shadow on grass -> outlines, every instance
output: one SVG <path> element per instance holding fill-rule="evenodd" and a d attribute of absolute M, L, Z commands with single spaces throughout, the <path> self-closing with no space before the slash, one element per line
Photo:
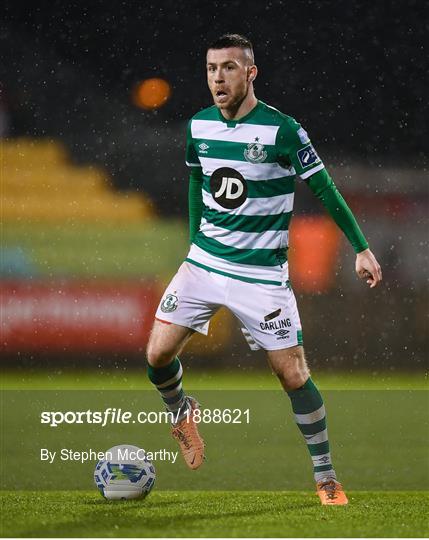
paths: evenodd
<path fill-rule="evenodd" d="M 228 532 L 236 527 L 239 522 L 251 518 L 258 518 L 278 512 L 298 512 L 313 508 L 317 502 L 310 497 L 302 503 L 293 502 L 286 497 L 278 497 L 274 500 L 263 501 L 257 497 L 250 497 L 248 506 L 242 501 L 237 509 L 225 510 L 225 499 L 213 497 L 213 501 L 207 500 L 201 501 L 197 498 L 188 500 L 185 494 L 182 499 L 166 496 L 164 500 L 153 500 L 149 499 L 137 501 L 108 501 L 84 497 L 75 510 L 71 509 L 71 515 L 62 515 L 59 522 L 56 516 L 51 516 L 51 523 L 25 530 L 18 536 L 37 537 L 91 537 L 106 536 L 110 537 L 133 536 L 143 537 L 148 536 L 188 536 L 196 531 L 203 536 L 212 536 L 215 532 L 221 536 L 229 536 Z M 229 506 L 233 507 L 235 502 L 232 496 Z M 219 503 L 219 510 L 214 510 Z M 193 510 L 196 506 L 199 510 Z"/>

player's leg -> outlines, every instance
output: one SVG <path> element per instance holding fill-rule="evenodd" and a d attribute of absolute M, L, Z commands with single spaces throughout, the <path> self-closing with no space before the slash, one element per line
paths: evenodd
<path fill-rule="evenodd" d="M 173 416 L 173 425 L 172 434 L 179 444 L 186 463 L 192 469 L 198 468 L 204 460 L 204 443 L 198 432 L 197 425 L 194 421 L 194 415 L 198 405 L 195 399 L 186 395 L 182 387 L 182 379 L 183 371 L 178 355 L 192 334 L 196 331 L 207 334 L 210 318 L 218 307 L 214 301 L 218 293 L 208 277 L 209 273 L 188 263 L 184 263 L 168 286 L 159 305 L 147 348 L 148 376 L 159 392 L 167 409 Z"/>
<path fill-rule="evenodd" d="M 155 319 L 147 348 L 148 376 L 159 392 L 167 410 L 172 416 L 172 435 L 178 443 L 186 463 L 191 469 L 196 469 L 201 465 L 204 459 L 204 442 L 199 434 L 197 426 L 193 420 L 194 412 L 199 406 L 195 399 L 186 395 L 182 387 L 182 380 L 183 370 L 178 355 L 194 331 L 189 328 Z"/>
<path fill-rule="evenodd" d="M 293 347 L 279 350 L 267 351 L 268 361 L 273 371 L 279 379 L 281 384 L 287 393 L 291 401 L 292 408 L 297 425 L 304 437 L 313 462 L 315 480 L 318 482 L 326 478 L 337 479 L 331 460 L 326 422 L 325 408 L 321 394 L 311 378 L 306 362 L 302 345 Z"/>
<path fill-rule="evenodd" d="M 290 397 L 297 424 L 304 436 L 313 462 L 316 482 L 325 484 L 329 490 L 330 504 L 344 504 L 347 500 L 340 486 L 336 481 L 335 472 L 332 465 L 326 426 L 325 408 L 320 393 L 310 377 L 310 373 L 306 362 L 302 345 L 302 330 L 295 298 L 291 286 L 281 286 L 236 282 L 233 286 L 228 307 L 243 323 L 243 332 L 251 349 L 263 348 L 267 352 L 269 361 L 273 370 L 278 376 L 283 387 Z M 319 495 L 326 495 L 326 490 L 317 488 Z M 332 489 L 336 492 L 332 498 Z M 339 489 L 343 495 L 339 497 Z"/>
<path fill-rule="evenodd" d="M 148 365 L 148 376 L 159 392 L 165 404 L 167 411 L 171 412 L 176 422 L 180 421 L 186 414 L 187 406 L 186 397 L 182 388 L 182 378 L 183 370 L 178 355 L 192 334 L 193 330 L 176 324 L 163 322 L 155 320 L 149 340 L 146 353 Z"/>
<path fill-rule="evenodd" d="M 292 391 L 304 385 L 311 375 L 304 355 L 303 345 L 297 345 L 284 349 L 267 351 L 268 361 L 273 371 L 279 379 L 279 380 L 285 391 Z"/>
<path fill-rule="evenodd" d="M 347 499 L 341 486 L 337 481 L 336 474 L 332 464 L 329 443 L 325 408 L 322 396 L 311 378 L 302 346 L 297 346 L 279 350 L 267 351 L 268 359 L 270 365 L 291 400 L 292 408 L 297 425 L 304 437 L 313 462 L 314 476 L 317 486 L 317 490 L 323 504 L 347 504 Z"/>
<path fill-rule="evenodd" d="M 182 377 L 183 371 L 178 355 L 192 334 L 197 331 L 207 335 L 209 320 L 216 308 L 210 301 L 213 294 L 213 288 L 209 285 L 203 270 L 188 263 L 183 263 L 164 292 L 156 313 L 155 320 L 147 348 L 148 374 L 150 379 L 160 392 L 168 411 L 175 413 L 178 422 L 184 418 L 188 409 L 188 402 L 182 388 Z"/>

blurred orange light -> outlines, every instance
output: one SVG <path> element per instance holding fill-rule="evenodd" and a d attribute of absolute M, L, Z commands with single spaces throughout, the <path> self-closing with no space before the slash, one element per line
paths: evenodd
<path fill-rule="evenodd" d="M 133 101 L 135 105 L 142 108 L 151 110 L 160 108 L 167 102 L 171 94 L 171 86 L 166 80 L 159 78 L 150 78 L 138 83 L 135 87 L 133 93 Z"/>

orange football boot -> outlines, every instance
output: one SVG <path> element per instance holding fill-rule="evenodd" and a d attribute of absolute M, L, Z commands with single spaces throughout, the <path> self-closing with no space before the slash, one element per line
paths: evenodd
<path fill-rule="evenodd" d="M 333 479 L 328 478 L 317 483 L 317 495 L 319 496 L 322 505 L 347 505 L 348 501 L 347 497 L 340 483 Z"/>
<path fill-rule="evenodd" d="M 190 407 L 190 412 L 184 419 L 173 426 L 172 431 L 172 435 L 177 441 L 187 466 L 192 469 L 196 469 L 201 466 L 205 458 L 204 453 L 205 444 L 198 431 L 197 424 L 194 419 L 194 411 L 199 409 L 199 403 L 194 399 L 188 396 L 187 400 Z"/>

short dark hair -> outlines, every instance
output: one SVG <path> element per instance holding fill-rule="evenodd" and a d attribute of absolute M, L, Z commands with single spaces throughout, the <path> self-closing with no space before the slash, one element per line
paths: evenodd
<path fill-rule="evenodd" d="M 245 50 L 249 50 L 251 54 L 252 59 L 254 58 L 253 47 L 251 41 L 247 38 L 242 35 L 238 34 L 225 34 L 221 36 L 209 44 L 206 50 L 213 49 L 221 49 L 233 47 L 237 47 Z"/>

